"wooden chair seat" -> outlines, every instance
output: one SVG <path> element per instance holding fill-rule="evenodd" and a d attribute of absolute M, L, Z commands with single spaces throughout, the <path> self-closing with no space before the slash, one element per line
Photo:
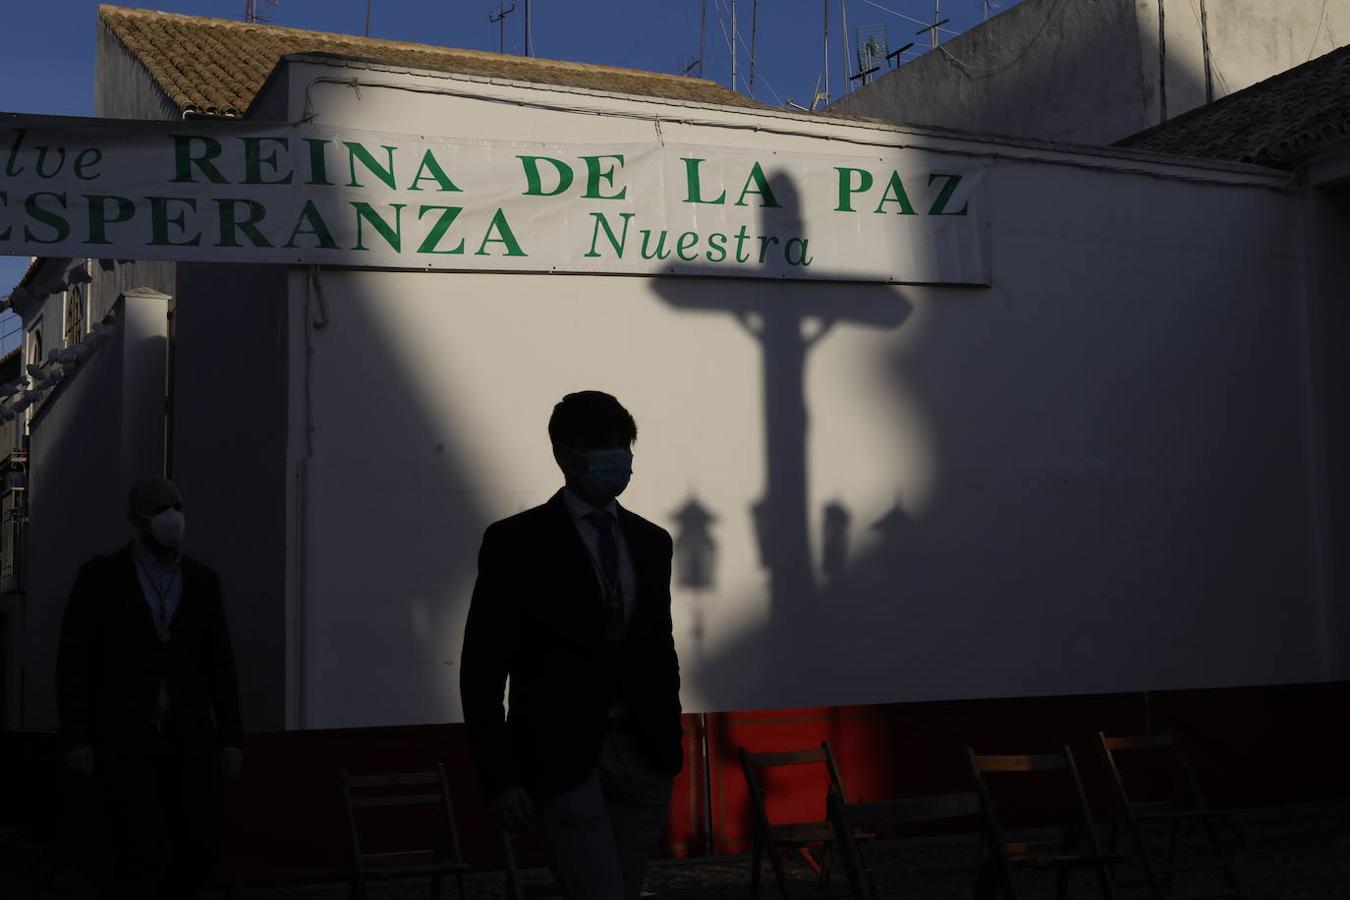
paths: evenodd
<path fill-rule="evenodd" d="M 769 836 L 774 843 L 785 844 L 808 844 L 831 840 L 833 833 L 828 822 L 804 822 L 769 825 Z"/>
<path fill-rule="evenodd" d="M 434 770 L 419 772 L 353 776 L 345 768 L 340 771 L 348 827 L 351 868 L 350 897 L 354 900 L 365 900 L 367 881 L 407 877 L 428 877 L 431 896 L 440 897 L 442 876 L 454 875 L 461 900 L 466 897 L 464 877 L 469 868 L 462 856 L 444 764 L 438 764 Z M 440 825 L 421 848 L 367 853 L 362 849 L 363 831 L 360 812 L 366 810 L 390 810 L 418 806 L 436 808 Z M 426 792 L 413 792 L 421 787 Z"/>
<path fill-rule="evenodd" d="M 1070 748 L 1065 744 L 1057 753 L 1026 755 L 977 755 L 967 747 L 967 757 L 978 794 L 991 854 L 1006 861 L 1006 865 L 1021 869 L 1052 870 L 1058 873 L 1057 897 L 1068 897 L 1070 873 L 1077 869 L 1090 869 L 1095 874 L 1098 888 L 1104 900 L 1117 900 L 1110 867 L 1117 861 L 1117 857 L 1103 853 Z M 1010 841 L 999 822 L 993 797 L 986 775 L 996 774 L 1000 777 L 1024 777 L 1029 773 L 1054 773 L 1067 787 L 1073 810 L 1072 820 L 1062 823 L 1060 840 L 1054 842 L 1040 841 Z"/>
<path fill-rule="evenodd" d="M 1225 819 L 1229 817 L 1227 811 L 1217 810 L 1175 810 L 1139 813 L 1136 808 L 1135 816 L 1136 820 L 1143 822 L 1147 821 L 1160 822 L 1183 821 L 1189 819 L 1200 820 L 1205 819 L 1212 820 Z"/>
<path fill-rule="evenodd" d="M 365 854 L 361 855 L 361 863 L 367 877 L 396 877 L 426 875 L 437 873 L 448 874 L 458 872 L 466 872 L 470 869 L 467 863 L 458 862 L 434 851 L 405 851 Z"/>
<path fill-rule="evenodd" d="M 1122 828 L 1131 835 L 1146 880 L 1156 900 L 1162 900 L 1173 891 L 1175 874 L 1185 872 L 1220 871 L 1227 887 L 1227 892 L 1215 896 L 1242 898 L 1241 890 L 1228 858 L 1216 835 L 1213 823 L 1229 818 L 1224 811 L 1210 809 L 1200 788 L 1193 769 L 1176 735 L 1171 733 L 1140 736 L 1108 736 L 1098 731 L 1099 744 L 1117 796 L 1119 813 L 1111 829 L 1110 848 L 1115 851 Z M 1143 755 L 1144 751 L 1164 755 L 1173 777 L 1172 797 L 1166 799 L 1141 802 L 1130 796 L 1121 769 L 1121 754 Z M 1201 865 L 1178 866 L 1176 859 L 1180 826 L 1187 822 L 1195 823 L 1202 829 L 1214 854 L 1214 862 Z M 1142 825 L 1168 825 L 1167 857 L 1164 865 L 1155 859 Z"/>
<path fill-rule="evenodd" d="M 762 769 L 791 766 L 824 765 L 828 778 L 827 795 L 836 791 L 843 795 L 842 781 L 828 742 L 823 740 L 819 747 L 797 750 L 752 753 L 742 746 L 738 751 L 749 794 L 754 822 L 751 868 L 751 897 L 758 897 L 762 855 L 768 855 L 782 900 L 789 900 L 788 881 L 779 850 L 794 850 L 806 856 L 808 864 L 819 871 L 821 889 L 828 885 L 831 869 L 835 835 L 826 819 L 808 822 L 771 823 L 767 814 L 764 789 L 761 784 L 759 774 Z M 807 848 L 820 847 L 821 858 L 818 863 Z"/>
<path fill-rule="evenodd" d="M 879 900 L 877 876 L 886 873 L 899 873 L 908 879 L 920 874 L 949 870 L 945 864 L 934 866 L 917 866 L 900 863 L 883 864 L 866 853 L 856 838 L 859 833 L 876 834 L 865 829 L 904 829 L 912 835 L 915 826 L 942 823 L 949 827 L 963 820 L 971 821 L 980 836 L 981 849 L 991 846 L 980 813 L 980 801 L 977 793 L 970 793 L 905 798 L 900 800 L 847 803 L 841 793 L 832 791 L 828 799 L 828 816 L 836 837 L 841 863 L 847 876 L 853 900 Z M 1018 900 L 1005 854 L 995 847 L 992 854 L 974 854 L 976 898 L 983 900 L 1001 892 L 1005 900 Z"/>
<path fill-rule="evenodd" d="M 1120 857 L 1109 855 L 1084 855 L 1069 853 L 1041 853 L 1022 855 L 1010 852 L 1009 863 L 1015 867 L 1036 868 L 1092 867 L 1114 864 L 1121 861 Z"/>

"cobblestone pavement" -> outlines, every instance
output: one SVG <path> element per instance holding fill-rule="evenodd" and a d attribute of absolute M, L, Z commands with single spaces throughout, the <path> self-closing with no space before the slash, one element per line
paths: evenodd
<path fill-rule="evenodd" d="M 1235 814 L 1221 836 L 1232 857 L 1246 900 L 1350 900 L 1350 801 Z M 911 900 L 969 900 L 973 893 L 971 839 L 944 839 L 914 842 L 877 842 L 868 848 L 874 863 L 889 870 L 879 878 L 886 896 Z M 749 895 L 749 858 L 742 856 L 655 862 L 651 868 L 644 895 L 649 900 L 745 900 Z M 91 892 L 75 874 L 44 867 L 40 849 L 14 841 L 0 847 L 0 898 L 7 900 L 89 900 Z M 848 896 L 843 873 L 836 873 L 828 890 L 820 890 L 816 873 L 801 859 L 789 859 L 788 872 L 795 900 L 817 900 Z M 284 888 L 240 890 L 232 894 L 240 900 L 340 900 L 347 895 L 346 885 L 330 884 Z M 505 896 L 502 872 L 482 872 L 468 877 L 468 896 L 474 900 L 496 900 Z M 420 900 L 427 897 L 427 883 L 423 881 L 372 886 L 369 900 Z M 1205 872 L 1177 882 L 1175 900 L 1221 893 L 1222 880 Z M 1017 883 L 1023 899 L 1054 897 L 1054 875 L 1024 872 Z M 1077 873 L 1069 896 L 1075 900 L 1100 897 L 1090 874 Z M 1203 846 L 1194 835 L 1182 845 L 1180 860 L 1203 862 Z M 1144 900 L 1149 894 L 1144 886 L 1118 888 L 1120 900 Z M 761 890 L 763 900 L 777 900 L 772 874 L 766 865 Z M 522 872 L 525 882 L 538 883 L 548 878 L 542 869 Z M 1119 873 L 1119 882 L 1132 881 L 1136 872 L 1125 866 Z M 224 892 L 203 895 L 203 900 L 226 900 Z M 456 896 L 452 882 L 445 884 L 444 897 Z"/>

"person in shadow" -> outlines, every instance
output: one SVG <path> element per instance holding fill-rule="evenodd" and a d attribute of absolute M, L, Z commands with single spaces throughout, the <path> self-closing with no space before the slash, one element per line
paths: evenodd
<path fill-rule="evenodd" d="M 242 734 L 235 663 L 217 573 L 179 552 L 185 524 L 180 493 L 168 479 L 153 477 L 137 480 L 129 492 L 130 517 L 135 538 L 115 554 L 93 558 L 81 567 L 67 603 L 60 636 L 57 666 L 58 708 L 69 768 L 91 778 L 103 811 L 108 867 L 101 875 L 103 897 L 131 900 L 178 900 L 195 896 L 216 862 L 224 837 L 224 776 L 237 776 L 242 760 Z"/>
<path fill-rule="evenodd" d="M 674 778 L 683 764 L 679 673 L 670 612 L 672 537 L 662 528 L 616 504 L 629 480 L 637 431 L 632 415 L 613 396 L 595 390 L 566 395 L 554 408 L 547 429 L 566 485 L 544 504 L 488 526 L 483 538 L 462 651 L 460 685 L 468 737 L 480 781 L 497 822 L 509 831 L 535 830 L 563 896 L 572 900 L 630 900 L 639 896 L 648 859 L 662 834 Z M 509 717 L 501 703 L 509 676 Z"/>

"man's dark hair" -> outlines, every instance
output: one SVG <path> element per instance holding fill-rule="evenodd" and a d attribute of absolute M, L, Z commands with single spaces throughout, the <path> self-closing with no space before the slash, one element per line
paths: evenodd
<path fill-rule="evenodd" d="M 637 427 L 631 415 L 612 395 L 598 391 L 582 391 L 567 395 L 555 405 L 548 424 L 548 432 L 552 442 L 566 446 L 593 448 L 632 444 L 637 438 Z"/>

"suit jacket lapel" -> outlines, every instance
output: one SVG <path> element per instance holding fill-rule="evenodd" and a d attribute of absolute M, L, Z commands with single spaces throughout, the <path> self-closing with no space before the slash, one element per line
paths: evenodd
<path fill-rule="evenodd" d="M 547 504 L 553 508 L 552 526 L 564 565 L 568 567 L 566 578 L 575 579 L 574 583 L 588 585 L 594 600 L 590 610 L 602 610 L 604 602 L 603 588 L 596 573 L 589 551 L 584 543 L 560 490 Z"/>
<path fill-rule="evenodd" d="M 643 624 L 646 617 L 645 613 L 650 607 L 651 589 L 648 584 L 651 568 L 648 564 L 646 545 L 642 540 L 642 536 L 634 521 L 636 516 L 620 505 L 618 511 L 619 524 L 633 564 L 636 595 L 626 633 L 631 634 Z"/>
<path fill-rule="evenodd" d="M 120 577 L 118 583 L 113 586 L 128 609 L 128 615 L 139 618 L 144 629 L 157 636 L 158 632 L 155 621 L 142 587 L 133 545 L 129 543 L 116 554 Z"/>

